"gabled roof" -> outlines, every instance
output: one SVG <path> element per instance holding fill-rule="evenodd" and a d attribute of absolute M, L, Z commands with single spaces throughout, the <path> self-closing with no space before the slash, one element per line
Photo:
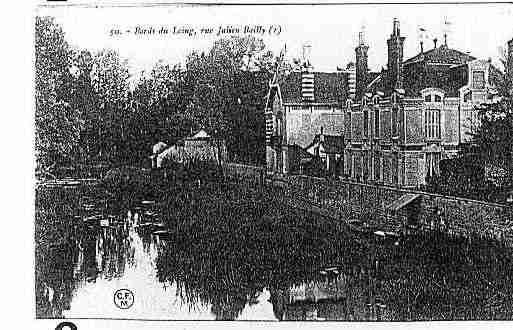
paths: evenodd
<path fill-rule="evenodd" d="M 347 74 L 340 72 L 335 72 L 331 73 L 325 72 L 314 72 L 314 103 L 336 103 L 343 104 L 348 97 Z M 292 72 L 281 79 L 279 83 L 283 103 L 298 103 L 302 102 L 301 87 L 301 72 Z"/>
<path fill-rule="evenodd" d="M 434 48 L 419 54 L 403 62 L 403 65 L 406 65 L 417 62 L 437 63 L 450 64 L 463 64 L 476 59 L 476 58 L 470 55 L 448 47 L 444 45 L 436 48 Z"/>
<path fill-rule="evenodd" d="M 192 136 L 183 138 L 181 141 L 177 142 L 178 145 L 180 143 L 178 142 L 189 141 L 201 141 L 208 140 L 212 139 L 212 136 L 207 133 L 204 129 L 201 129 Z"/>
<path fill-rule="evenodd" d="M 289 147 L 295 148 L 299 158 L 302 159 L 311 159 L 314 155 L 311 154 L 307 152 L 305 148 L 302 147 L 297 144 L 295 144 L 288 147 L 291 148 Z"/>
<path fill-rule="evenodd" d="M 210 138 L 210 136 L 206 131 L 202 129 L 203 130 L 201 130 L 192 136 L 191 139 L 197 139 L 206 138 Z"/>
<path fill-rule="evenodd" d="M 324 140 L 322 143 L 320 140 L 320 134 L 316 134 L 314 138 L 313 142 L 308 146 L 304 149 L 308 149 L 313 146 L 317 144 L 322 145 L 325 153 L 332 154 L 343 154 L 344 150 L 344 136 L 324 135 Z"/>

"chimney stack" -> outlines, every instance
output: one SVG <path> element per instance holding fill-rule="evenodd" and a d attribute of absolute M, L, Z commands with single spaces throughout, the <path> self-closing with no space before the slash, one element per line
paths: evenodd
<path fill-rule="evenodd" d="M 314 76 L 313 68 L 310 61 L 311 46 L 308 42 L 303 45 L 303 63 L 301 73 L 301 93 L 303 102 L 314 102 L 314 89 L 315 87 L 314 80 L 315 74 Z"/>
<path fill-rule="evenodd" d="M 368 55 L 367 53 L 369 48 L 366 44 L 365 39 L 365 35 L 363 29 L 359 33 L 358 45 L 355 49 L 356 55 L 356 87 L 355 96 L 356 100 L 361 100 L 365 92 L 365 89 L 367 85 L 368 75 Z"/>
<path fill-rule="evenodd" d="M 356 67 L 354 63 L 350 62 L 347 66 L 346 69 L 347 75 L 348 73 L 347 80 L 349 92 L 349 97 L 354 100 L 356 95 Z"/>
<path fill-rule="evenodd" d="M 393 26 L 393 31 L 390 37 L 387 41 L 388 49 L 388 85 L 389 89 L 399 89 L 403 88 L 403 76 L 402 72 L 403 52 L 403 46 L 405 37 L 401 37 L 400 32 L 400 25 L 398 19 L 394 17 Z"/>

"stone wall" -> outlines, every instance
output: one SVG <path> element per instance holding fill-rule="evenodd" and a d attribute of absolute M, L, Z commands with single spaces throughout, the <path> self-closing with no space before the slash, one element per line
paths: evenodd
<path fill-rule="evenodd" d="M 323 209 L 334 218 L 345 221 L 356 219 L 364 221 L 368 226 L 377 230 L 401 232 L 408 227 L 414 226 L 419 230 L 436 230 L 445 232 L 451 235 L 467 237 L 480 237 L 499 240 L 513 245 L 513 207 L 505 205 L 427 193 L 397 188 L 336 180 L 330 180 L 305 176 L 287 176 L 277 180 L 273 178 L 268 178 L 267 182 L 279 186 L 283 194 L 297 205 L 307 208 L 311 207 Z M 230 164 L 225 166 L 226 173 L 233 173 L 232 178 L 236 177 L 254 184 L 265 183 L 265 169 L 243 165 Z M 419 194 L 419 196 L 414 202 L 396 212 L 388 208 L 392 203 L 406 194 Z"/>
<path fill-rule="evenodd" d="M 479 201 L 388 187 L 340 181 L 330 181 L 323 179 L 302 176 L 288 177 L 289 189 L 289 196 L 298 198 L 324 208 L 330 208 L 339 213 L 342 219 L 348 220 L 352 218 L 364 220 L 370 226 L 380 230 L 401 231 L 408 225 L 414 225 L 421 230 L 441 230 L 454 235 L 468 237 L 476 236 L 496 239 L 513 243 L 513 208 L 505 205 L 489 203 Z M 395 212 L 387 207 L 402 196 L 409 193 L 415 193 L 420 195 L 412 205 Z"/>

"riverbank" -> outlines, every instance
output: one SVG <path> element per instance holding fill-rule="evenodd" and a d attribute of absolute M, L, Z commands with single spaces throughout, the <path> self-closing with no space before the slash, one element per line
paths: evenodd
<path fill-rule="evenodd" d="M 300 319 L 304 313 L 292 314 L 292 310 L 311 310 L 321 302 L 338 310 L 329 319 L 352 320 L 424 320 L 513 319 L 513 273 L 513 251 L 492 241 L 452 238 L 440 233 L 420 233 L 389 240 L 381 236 L 353 231 L 341 221 L 319 215 L 304 209 L 289 207 L 285 201 L 287 197 L 280 187 L 243 184 L 226 180 L 212 180 L 199 183 L 194 180 L 166 188 L 149 201 L 142 195 L 130 201 L 111 199 L 98 189 L 63 189 L 59 187 L 41 187 L 36 196 L 36 286 L 40 303 L 47 285 L 68 298 L 60 302 L 65 308 L 73 299 L 73 294 L 81 285 L 74 282 L 85 281 L 94 287 L 97 276 L 112 276 L 98 272 L 106 266 L 98 260 L 123 260 L 108 264 L 122 274 L 124 270 L 137 266 L 130 263 L 130 243 L 125 232 L 116 230 L 108 245 L 115 250 L 113 258 L 98 252 L 96 247 L 108 241 L 100 233 L 100 224 L 94 225 L 87 220 L 93 215 L 106 218 L 116 217 L 123 227 L 128 209 L 132 219 L 164 225 L 167 237 L 137 229 L 145 245 L 160 237 L 154 264 L 157 283 L 171 283 L 181 301 L 192 309 L 208 305 L 217 319 L 237 319 L 245 308 L 252 305 L 263 292 L 269 292 L 276 319 Z M 73 266 L 82 259 L 84 267 L 80 268 Z M 49 315 L 38 306 L 39 315 Z"/>
<path fill-rule="evenodd" d="M 235 316 L 226 311 L 240 310 L 264 286 L 274 292 L 279 292 L 325 278 L 327 269 L 333 268 L 351 278 L 353 285 L 366 287 L 366 300 L 359 308 L 365 309 L 366 304 L 386 303 L 386 311 L 379 317 L 392 320 L 477 319 L 512 319 L 513 269 L 512 251 L 492 241 L 478 239 L 473 241 L 448 237 L 439 233 L 421 233 L 393 241 L 387 241 L 376 235 L 366 236 L 350 231 L 348 227 L 306 211 L 289 208 L 276 191 L 250 189 L 239 185 L 208 185 L 175 195 L 163 205 L 163 216 L 171 231 L 177 233 L 170 240 L 166 250 L 158 257 L 159 278 L 176 281 L 186 300 L 192 303 L 199 300 L 215 304 L 226 310 L 224 318 L 231 319 Z M 364 318 L 362 311 L 358 317 Z"/>

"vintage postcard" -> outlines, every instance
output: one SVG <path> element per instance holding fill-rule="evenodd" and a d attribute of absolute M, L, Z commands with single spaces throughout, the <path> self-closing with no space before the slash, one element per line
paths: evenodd
<path fill-rule="evenodd" d="M 239 321 L 260 321 L 258 326 L 273 326 L 271 321 L 405 322 L 513 320 L 513 20 L 512 3 L 313 4 L 203 3 L 41 1 L 34 12 L 34 45 L 35 163 L 34 272 L 35 318 L 54 329 L 93 329 L 95 322 L 109 322 L 111 328 L 185 326 L 178 321 Z"/>

